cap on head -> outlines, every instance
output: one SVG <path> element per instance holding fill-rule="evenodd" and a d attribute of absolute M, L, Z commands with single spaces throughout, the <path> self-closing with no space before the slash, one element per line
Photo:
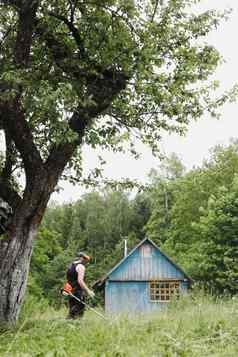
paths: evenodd
<path fill-rule="evenodd" d="M 90 261 L 90 259 L 91 259 L 89 255 L 88 255 L 83 252 L 78 252 L 77 257 L 79 258 L 83 258 L 88 261 Z"/>

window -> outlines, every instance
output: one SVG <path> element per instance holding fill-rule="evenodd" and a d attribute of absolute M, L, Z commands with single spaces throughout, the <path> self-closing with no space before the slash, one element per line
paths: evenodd
<path fill-rule="evenodd" d="M 150 284 L 150 300 L 153 302 L 167 302 L 174 296 L 179 297 L 180 289 L 180 281 L 151 281 Z"/>

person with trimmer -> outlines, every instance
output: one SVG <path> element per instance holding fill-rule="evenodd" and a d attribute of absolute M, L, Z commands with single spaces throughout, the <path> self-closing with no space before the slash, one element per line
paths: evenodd
<path fill-rule="evenodd" d="M 83 252 L 79 252 L 75 261 L 74 260 L 68 269 L 66 274 L 67 278 L 67 282 L 64 287 L 65 292 L 70 291 L 69 298 L 69 311 L 68 318 L 73 319 L 78 317 L 82 317 L 84 313 L 85 307 L 86 306 L 84 302 L 86 294 L 92 298 L 95 296 L 94 292 L 90 289 L 89 289 L 84 280 L 85 272 L 85 268 L 86 264 L 90 261 L 90 257 Z"/>

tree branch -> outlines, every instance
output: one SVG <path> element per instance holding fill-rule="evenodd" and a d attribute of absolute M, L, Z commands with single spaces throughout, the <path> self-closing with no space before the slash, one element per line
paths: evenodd
<path fill-rule="evenodd" d="M 14 58 L 16 66 L 26 68 L 28 65 L 30 54 L 30 50 L 32 42 L 32 36 L 35 23 L 36 12 L 38 7 L 38 0 L 26 0 L 24 1 L 20 1 L 19 14 L 18 29 L 16 39 L 14 55 Z"/>
<path fill-rule="evenodd" d="M 85 72 L 79 66 L 79 55 L 72 52 L 67 43 L 63 43 L 53 36 L 52 32 L 48 30 L 46 26 L 43 24 L 38 23 L 36 30 L 37 34 L 45 41 L 52 55 L 53 59 L 55 63 L 63 72 L 69 74 L 70 78 L 74 78 L 78 80 L 85 77 Z"/>
<path fill-rule="evenodd" d="M 18 205 L 22 202 L 22 198 L 19 195 L 13 188 L 10 182 L 0 175 L 0 197 L 10 205 L 14 211 Z"/>
<path fill-rule="evenodd" d="M 25 118 L 24 112 L 21 107 L 21 96 L 22 90 L 21 85 L 19 85 L 17 94 L 15 94 L 15 98 L 12 98 L 5 102 L 2 102 L 0 106 L 0 118 L 1 124 L 9 137 L 14 141 L 16 148 L 19 152 L 22 158 L 24 165 L 27 179 L 29 179 L 32 175 L 42 164 L 42 160 L 39 152 L 35 146 L 32 133 Z M 17 68 L 27 68 L 28 66 L 29 59 L 32 42 L 32 36 L 35 24 L 35 18 L 38 5 L 38 0 L 27 0 L 19 2 L 18 19 L 18 26 L 14 51 L 14 60 Z M 10 161 L 8 161 L 9 168 L 5 167 L 5 174 L 10 168 Z"/>
<path fill-rule="evenodd" d="M 93 104 L 83 107 L 79 107 L 77 111 L 72 116 L 69 121 L 69 127 L 78 134 L 78 138 L 73 141 L 74 142 L 62 143 L 53 147 L 49 156 L 45 164 L 45 168 L 50 172 L 52 172 L 54 177 L 59 176 L 63 171 L 66 165 L 72 156 L 77 146 L 81 145 L 86 130 L 92 123 L 95 118 L 103 113 L 110 105 L 113 99 L 121 90 L 125 88 L 127 78 L 121 73 L 107 70 L 97 78 L 88 78 L 88 96 L 91 96 Z"/>
<path fill-rule="evenodd" d="M 151 19 L 151 22 L 153 22 L 156 15 L 157 10 L 159 5 L 160 0 L 156 0 L 153 12 Z"/>
<path fill-rule="evenodd" d="M 96 63 L 89 62 L 85 62 L 86 67 L 82 70 L 79 59 L 68 49 L 67 45 L 54 36 L 44 25 L 38 23 L 37 30 L 38 34 L 44 38 L 56 64 L 65 73 L 75 80 L 84 79 L 85 91 L 84 95 L 86 103 L 84 106 L 79 106 L 72 116 L 69 120 L 69 127 L 78 134 L 78 138 L 71 142 L 62 142 L 52 147 L 49 157 L 45 163 L 45 167 L 49 173 L 53 173 L 51 178 L 55 183 L 55 178 L 61 175 L 66 165 L 72 156 L 77 146 L 81 145 L 86 130 L 97 116 L 102 115 L 108 108 L 117 94 L 126 87 L 126 83 L 129 78 L 122 72 L 113 68 L 104 69 Z M 60 15 L 57 15 L 51 12 L 50 15 L 64 22 L 71 31 L 79 48 L 81 55 L 85 54 L 82 41 L 78 31 L 68 19 Z M 70 60 L 75 57 L 75 61 Z"/>
<path fill-rule="evenodd" d="M 64 169 L 66 165 L 72 156 L 77 146 L 81 144 L 85 131 L 87 127 L 90 123 L 90 119 L 88 117 L 84 118 L 80 115 L 80 112 L 75 112 L 72 116 L 69 121 L 69 125 L 71 129 L 78 133 L 78 137 L 72 142 L 61 143 L 52 147 L 50 154 L 45 164 L 45 167 L 48 172 L 52 174 L 55 179 L 60 176 Z"/>
<path fill-rule="evenodd" d="M 68 0 L 69 5 L 70 9 L 70 21 L 72 24 L 74 20 L 74 16 L 77 4 L 77 1 L 75 1 L 74 5 L 73 2 L 70 0 Z"/>
<path fill-rule="evenodd" d="M 1 119 L 4 129 L 12 139 L 14 141 L 15 145 L 21 156 L 23 161 L 27 178 L 31 177 L 32 173 L 34 173 L 42 164 L 42 160 L 39 152 L 36 147 L 34 143 L 33 136 L 29 127 L 25 119 L 24 114 L 21 109 L 17 100 L 15 102 L 10 104 L 10 103 L 0 106 Z"/>
<path fill-rule="evenodd" d="M 74 39 L 77 45 L 80 52 L 81 57 L 84 58 L 86 57 L 86 51 L 85 53 L 84 43 L 77 28 L 74 26 L 73 22 L 72 13 L 71 16 L 71 21 L 70 21 L 66 18 L 63 16 L 56 14 L 52 12 L 49 12 L 49 15 L 65 23 L 65 24 L 68 28 L 73 36 Z"/>
<path fill-rule="evenodd" d="M 0 4 L 13 6 L 17 8 L 19 8 L 21 6 L 22 0 L 1 0 L 0 3 Z"/>
<path fill-rule="evenodd" d="M 6 40 L 8 36 L 15 27 L 16 25 L 16 21 L 13 25 L 9 26 L 9 27 L 5 33 L 2 37 L 0 43 L 0 48 L 4 45 L 4 41 Z"/>
<path fill-rule="evenodd" d="M 12 172 L 12 168 L 15 162 L 14 156 L 15 158 L 15 152 L 13 142 L 11 139 L 10 134 L 9 136 L 8 132 L 5 132 L 6 149 L 6 153 L 5 164 L 2 170 L 2 175 L 3 179 L 8 180 L 10 179 Z"/>

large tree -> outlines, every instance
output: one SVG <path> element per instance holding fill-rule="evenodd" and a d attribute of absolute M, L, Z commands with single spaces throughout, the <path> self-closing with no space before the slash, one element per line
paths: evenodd
<path fill-rule="evenodd" d="M 199 222 L 195 223 L 193 227 L 197 240 L 190 249 L 189 253 L 191 259 L 190 266 L 194 277 L 202 282 L 206 288 L 220 294 L 237 294 L 238 290 L 238 269 L 237 265 L 238 255 L 238 181 L 236 176 L 233 181 L 233 185 L 229 190 L 222 186 L 216 195 L 212 195 L 209 199 L 207 208 L 203 210 Z"/>
<path fill-rule="evenodd" d="M 206 109 L 212 110 L 210 92 L 214 85 L 201 85 L 215 69 L 220 59 L 218 52 L 211 46 L 196 41 L 218 25 L 221 16 L 214 11 L 194 15 L 189 7 L 196 0 L 99 0 L 0 0 L 0 126 L 4 134 L 6 144 L 0 180 L 0 197 L 13 208 L 12 221 L 0 242 L 0 322 L 14 323 L 17 319 L 24 294 L 34 238 L 51 194 L 54 190 L 60 177 L 66 176 L 70 167 L 81 177 L 81 163 L 80 148 L 85 142 L 94 148 L 98 145 L 121 150 L 121 141 L 129 138 L 132 132 L 151 145 L 154 151 L 163 131 L 183 131 L 190 119 L 200 117 Z M 16 176 L 21 170 L 25 173 L 25 184 L 17 185 Z M 221 100 L 213 104 L 213 108 L 220 104 Z"/>

